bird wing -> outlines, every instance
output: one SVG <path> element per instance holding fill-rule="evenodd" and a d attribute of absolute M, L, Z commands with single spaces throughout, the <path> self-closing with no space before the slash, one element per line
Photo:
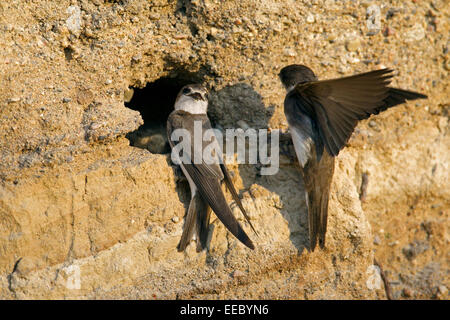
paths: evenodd
<path fill-rule="evenodd" d="M 244 216 L 247 221 L 257 236 L 258 234 L 257 232 L 250 221 L 250 219 L 246 211 L 243 206 L 241 201 L 234 187 L 234 185 L 232 181 L 228 171 L 225 165 L 221 163 L 221 168 L 224 175 L 224 181 L 234 200 L 240 209 Z"/>
<path fill-rule="evenodd" d="M 327 150 L 332 156 L 336 156 L 345 145 L 350 137 L 359 120 L 366 119 L 372 115 L 391 107 L 404 102 L 408 99 L 426 98 L 426 96 L 415 92 L 387 87 L 389 86 L 392 76 L 393 69 L 382 69 L 343 78 L 320 81 L 313 81 L 298 84 L 295 88 L 300 103 L 314 110 L 314 115 L 317 121 L 319 134 Z"/>
<path fill-rule="evenodd" d="M 220 163 L 208 164 L 203 161 L 199 164 L 195 164 L 192 160 L 191 163 L 183 163 L 181 164 L 197 187 L 198 191 L 202 197 L 215 213 L 219 219 L 231 233 L 249 248 L 254 249 L 254 245 L 232 213 L 221 188 L 220 182 L 223 178 L 223 174 L 219 164 Z M 187 118 L 182 116 L 182 112 L 178 111 L 174 111 L 169 117 L 168 122 L 168 135 L 171 148 L 175 144 L 171 139 L 171 132 L 177 128 L 188 128 L 189 132 L 193 132 L 193 120 L 202 121 L 204 129 L 212 128 L 206 115 L 197 115 Z M 201 152 L 198 150 L 193 150 L 192 155 L 196 152 Z"/>
<path fill-rule="evenodd" d="M 219 180 L 216 178 L 203 175 L 198 169 L 198 165 L 190 164 L 186 164 L 185 167 L 189 175 L 196 185 L 201 195 L 215 213 L 219 219 L 231 233 L 249 248 L 254 249 L 254 245 L 233 215 L 222 191 Z"/>

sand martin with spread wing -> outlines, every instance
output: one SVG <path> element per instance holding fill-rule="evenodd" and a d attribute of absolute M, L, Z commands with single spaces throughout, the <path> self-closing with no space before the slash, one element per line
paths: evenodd
<path fill-rule="evenodd" d="M 321 249 L 325 244 L 325 238 L 327 223 L 328 206 L 330 187 L 334 170 L 334 159 L 346 144 L 359 121 L 406 101 L 428 97 L 420 93 L 389 87 L 393 73 L 393 69 L 382 69 L 346 77 L 335 79 L 319 81 L 311 69 L 302 65 L 289 65 L 280 70 L 279 77 L 287 92 L 284 102 L 284 110 L 291 134 L 295 150 L 301 169 L 305 187 L 309 224 L 310 250 L 314 251 L 318 240 Z"/>
<path fill-rule="evenodd" d="M 184 251 L 191 240 L 195 231 L 197 242 L 197 252 L 206 248 L 211 208 L 219 219 L 232 234 L 250 249 L 254 249 L 254 245 L 232 213 L 221 188 L 221 182 L 224 181 L 232 196 L 252 228 L 254 230 L 244 209 L 235 189 L 230 176 L 225 166 L 219 157 L 222 157 L 221 150 L 214 154 L 215 161 L 206 161 L 202 158 L 204 149 L 208 145 L 215 144 L 212 149 L 219 150 L 219 146 L 215 136 L 209 141 L 204 141 L 202 136 L 199 144 L 195 144 L 194 135 L 196 123 L 202 128 L 202 132 L 212 128 L 206 113 L 208 105 L 207 91 L 203 86 L 196 84 L 183 86 L 177 97 L 173 112 L 169 115 L 167 123 L 167 132 L 172 150 L 176 144 L 172 136 L 173 132 L 178 129 L 186 130 L 191 140 L 189 140 L 190 149 L 187 153 L 187 159 L 181 161 L 180 166 L 189 183 L 191 194 L 191 199 L 185 221 L 184 229 L 178 247 L 178 251 Z M 196 155 L 200 155 L 200 161 L 195 161 Z"/>

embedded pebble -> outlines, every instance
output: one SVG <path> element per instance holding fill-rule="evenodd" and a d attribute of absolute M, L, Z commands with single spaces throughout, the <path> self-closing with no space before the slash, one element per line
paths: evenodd
<path fill-rule="evenodd" d="M 359 38 L 355 38 L 346 41 L 346 49 L 349 51 L 356 51 L 360 48 L 361 44 L 361 42 Z"/>
<path fill-rule="evenodd" d="M 448 291 L 447 287 L 444 285 L 440 285 L 438 288 L 439 293 L 442 295 L 446 295 Z"/>
<path fill-rule="evenodd" d="M 287 49 L 284 50 L 284 55 L 286 56 L 293 57 L 294 57 L 298 54 L 295 51 L 295 50 L 287 48 Z"/>
<path fill-rule="evenodd" d="M 149 16 L 150 19 L 153 20 L 159 20 L 160 18 L 160 14 L 158 13 L 150 13 Z"/>
<path fill-rule="evenodd" d="M 232 278 L 237 279 L 245 277 L 246 275 L 245 273 L 239 270 L 235 270 L 232 274 Z"/>
<path fill-rule="evenodd" d="M 9 104 L 10 103 L 19 102 L 21 99 L 18 97 L 12 97 L 14 98 L 10 98 L 7 100 Z"/>
<path fill-rule="evenodd" d="M 124 91 L 123 98 L 125 103 L 127 103 L 131 101 L 133 97 L 134 93 L 134 89 L 132 88 L 128 88 Z"/>
<path fill-rule="evenodd" d="M 187 39 L 188 37 L 188 35 L 184 34 L 176 34 L 178 35 L 174 35 L 173 38 L 177 40 Z"/>
<path fill-rule="evenodd" d="M 327 38 L 328 41 L 333 42 L 337 39 L 337 35 L 334 33 L 332 33 L 328 35 Z"/>
<path fill-rule="evenodd" d="M 76 6 L 77 5 L 72 5 L 67 8 L 66 12 L 70 15 L 68 19 L 66 20 L 66 24 L 67 28 L 72 34 L 79 35 L 81 28 L 81 12 L 80 7 Z"/>
<path fill-rule="evenodd" d="M 405 40 L 406 42 L 410 42 L 422 40 L 425 36 L 425 30 L 421 24 L 417 23 L 412 27 L 412 28 L 405 33 Z"/>
<path fill-rule="evenodd" d="M 142 55 L 140 54 L 136 54 L 138 55 L 134 55 L 132 58 L 133 63 L 134 62 L 138 62 L 142 60 Z"/>
<path fill-rule="evenodd" d="M 383 35 L 386 37 L 388 37 L 394 35 L 395 33 L 394 29 L 393 29 L 389 27 L 387 25 L 383 31 Z"/>
<path fill-rule="evenodd" d="M 412 290 L 408 288 L 404 288 L 402 291 L 402 295 L 407 298 L 411 297 L 413 296 L 413 292 Z"/>
<path fill-rule="evenodd" d="M 377 235 L 375 235 L 373 242 L 375 245 L 379 245 L 381 242 L 380 237 Z"/>
<path fill-rule="evenodd" d="M 210 28 L 210 33 L 209 31 L 210 35 L 212 35 L 214 37 L 218 34 L 219 30 L 217 28 L 213 27 Z"/>

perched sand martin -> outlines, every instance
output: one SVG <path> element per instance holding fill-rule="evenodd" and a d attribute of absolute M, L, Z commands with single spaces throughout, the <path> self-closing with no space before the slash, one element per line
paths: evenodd
<path fill-rule="evenodd" d="M 211 141 L 203 141 L 197 146 L 191 139 L 190 144 L 191 148 L 189 161 L 183 161 L 180 166 L 189 183 L 191 194 L 191 199 L 185 221 L 184 229 L 178 247 L 178 251 L 184 251 L 192 238 L 194 231 L 196 232 L 197 246 L 197 251 L 201 251 L 206 247 L 208 234 L 211 207 L 220 220 L 231 233 L 250 249 L 254 249 L 254 245 L 232 213 L 221 188 L 221 182 L 224 181 L 232 196 L 252 228 L 254 230 L 238 196 L 228 172 L 223 162 L 216 161 L 212 164 L 208 164 L 203 160 L 197 165 L 193 158 L 196 154 L 203 154 L 204 148 L 212 143 L 219 146 L 215 136 L 213 136 Z M 208 105 L 207 91 L 203 86 L 196 84 L 183 86 L 177 97 L 173 112 L 169 115 L 167 123 L 167 133 L 171 149 L 175 146 L 172 135 L 176 129 L 185 129 L 194 138 L 195 123 L 200 124 L 204 131 L 212 128 L 206 113 Z M 223 157 L 219 153 L 216 157 Z"/>
<path fill-rule="evenodd" d="M 284 110 L 291 134 L 295 150 L 301 169 L 306 192 L 306 201 L 308 209 L 310 245 L 310 250 L 314 251 L 318 240 L 321 248 L 325 246 L 325 238 L 327 223 L 328 206 L 330 187 L 334 170 L 334 160 L 341 150 L 347 143 L 359 120 L 366 119 L 373 115 L 409 100 L 428 98 L 425 94 L 389 87 L 393 70 L 389 69 L 383 69 L 337 79 L 319 81 L 311 69 L 302 65 L 290 65 L 283 68 L 278 75 L 287 92 L 284 102 Z"/>

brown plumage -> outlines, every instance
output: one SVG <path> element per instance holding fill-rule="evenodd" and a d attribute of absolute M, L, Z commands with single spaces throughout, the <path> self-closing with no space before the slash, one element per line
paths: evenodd
<path fill-rule="evenodd" d="M 391 81 L 393 69 L 382 69 L 343 78 L 319 81 L 311 69 L 302 65 L 290 65 L 282 69 L 279 75 L 282 82 L 288 91 L 284 103 L 285 113 L 290 129 L 296 152 L 301 168 L 307 195 L 310 241 L 310 249 L 314 250 L 318 240 L 320 246 L 324 248 L 327 222 L 329 194 L 334 168 L 334 158 L 347 143 L 359 120 L 367 119 L 371 116 L 406 101 L 428 97 L 422 94 L 406 90 L 388 87 Z"/>
<path fill-rule="evenodd" d="M 203 160 L 199 163 L 195 163 L 195 155 L 203 154 L 203 150 L 210 144 L 218 144 L 214 135 L 211 141 L 203 141 L 198 146 L 190 141 L 190 153 L 188 161 L 180 164 L 181 168 L 189 182 L 191 190 L 191 200 L 185 222 L 183 233 L 178 247 L 178 251 L 183 251 L 189 243 L 195 230 L 197 234 L 197 250 L 199 251 L 205 248 L 208 236 L 210 214 L 211 208 L 219 219 L 232 234 L 250 249 L 254 249 L 254 245 L 232 213 L 221 188 L 222 181 L 225 183 L 235 201 L 252 228 L 255 231 L 238 196 L 225 165 L 218 162 L 222 154 L 217 155 L 218 159 L 216 163 L 208 164 Z M 204 131 L 213 129 L 206 114 L 206 109 L 200 113 L 190 113 L 189 110 L 198 111 L 199 109 L 196 101 L 206 101 L 206 97 L 201 86 L 197 85 L 188 85 L 181 90 L 177 100 L 180 101 L 180 97 L 186 98 L 183 103 L 182 109 L 177 110 L 177 102 L 174 111 L 170 114 L 167 123 L 167 132 L 172 149 L 176 143 L 172 139 L 172 133 L 178 129 L 183 129 L 190 133 L 190 138 L 194 139 L 195 123 L 199 123 Z M 188 97 L 193 97 L 191 101 Z"/>

